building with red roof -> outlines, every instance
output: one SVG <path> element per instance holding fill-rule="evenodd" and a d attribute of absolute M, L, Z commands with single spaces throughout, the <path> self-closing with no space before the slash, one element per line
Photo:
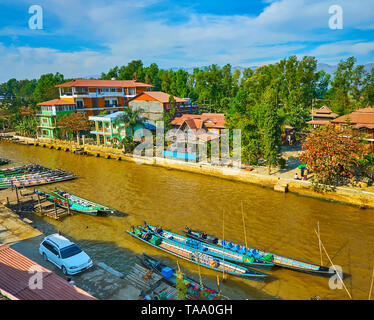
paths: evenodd
<path fill-rule="evenodd" d="M 103 112 L 112 113 L 124 110 L 128 105 L 129 100 L 143 92 L 150 91 L 154 88 L 152 85 L 132 80 L 109 80 L 87 79 L 75 79 L 55 86 L 59 89 L 59 98 L 37 104 L 41 107 L 40 117 L 39 136 L 46 138 L 56 138 L 57 129 L 56 124 L 56 117 L 60 115 L 66 115 L 73 112 L 83 112 L 87 117 L 92 116 L 96 116 Z"/>
<path fill-rule="evenodd" d="M 342 129 L 348 126 L 352 126 L 352 128 L 361 132 L 370 143 L 371 150 L 374 151 L 374 108 L 369 107 L 367 108 L 359 109 L 349 114 L 341 116 L 331 121 L 332 124 L 337 128 Z"/>
<path fill-rule="evenodd" d="M 85 291 L 71 284 L 62 278 L 11 248 L 7 245 L 0 245 L 0 293 L 12 300 L 98 300 Z M 41 286 L 31 286 L 35 283 L 31 279 L 37 269 L 40 273 Z"/>
<path fill-rule="evenodd" d="M 110 113 L 118 111 L 123 111 L 124 107 L 128 106 L 128 101 L 143 92 L 150 91 L 154 88 L 152 85 L 136 81 L 137 80 L 111 80 L 89 79 L 75 79 L 71 81 L 57 85 L 55 86 L 59 89 L 60 99 L 75 103 L 77 111 L 83 112 L 88 116 L 93 116 L 97 115 L 101 112 L 106 111 Z"/>
<path fill-rule="evenodd" d="M 326 106 L 323 106 L 317 110 L 311 114 L 310 113 L 311 120 L 305 123 L 312 125 L 314 127 L 312 128 L 317 128 L 320 126 L 329 124 L 331 120 L 335 119 L 338 115 L 334 113 Z"/>
<path fill-rule="evenodd" d="M 147 91 L 139 94 L 133 98 L 129 102 L 129 106 L 134 109 L 142 109 L 142 115 L 148 119 L 153 122 L 158 120 L 162 118 L 165 112 L 169 111 L 173 105 L 170 102 L 170 95 L 166 93 L 159 91 Z M 175 115 L 180 116 L 187 113 L 192 113 L 198 111 L 197 105 L 192 105 L 190 100 L 174 96 L 175 106 Z"/>
<path fill-rule="evenodd" d="M 207 141 L 219 138 L 219 136 L 225 127 L 225 115 L 221 113 L 220 114 L 210 113 L 204 113 L 200 115 L 190 114 L 185 114 L 180 117 L 176 117 L 170 124 L 176 129 L 178 129 L 183 132 L 187 135 L 192 134 L 197 138 L 201 140 Z"/>

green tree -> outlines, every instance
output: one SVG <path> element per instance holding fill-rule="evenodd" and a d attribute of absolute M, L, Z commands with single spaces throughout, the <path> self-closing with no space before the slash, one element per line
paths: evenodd
<path fill-rule="evenodd" d="M 281 127 L 280 120 L 278 114 L 278 99 L 277 95 L 278 93 L 276 89 L 269 87 L 266 91 L 264 95 L 264 106 L 266 111 L 265 115 L 263 143 L 264 145 L 264 155 L 268 169 L 269 175 L 271 171 L 271 167 L 277 166 L 280 157 L 281 135 Z"/>
<path fill-rule="evenodd" d="M 132 136 L 134 136 L 134 131 L 136 126 L 139 125 L 143 125 L 143 124 L 146 119 L 141 115 L 142 111 L 142 109 L 133 109 L 129 107 L 128 107 L 123 115 L 119 116 L 116 120 L 116 123 L 119 124 L 123 123 L 125 128 L 125 136 L 127 136 L 127 129 L 131 127 Z"/>
<path fill-rule="evenodd" d="M 56 74 L 49 73 L 41 76 L 36 85 L 33 95 L 34 98 L 37 104 L 41 102 L 59 98 L 59 92 L 58 88 L 54 87 L 58 84 L 61 84 L 64 80 L 64 76 L 61 74 L 57 72 Z"/>

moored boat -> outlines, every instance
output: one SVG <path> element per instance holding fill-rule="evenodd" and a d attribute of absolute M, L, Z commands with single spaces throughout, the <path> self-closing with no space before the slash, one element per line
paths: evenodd
<path fill-rule="evenodd" d="M 263 273 L 232 263 L 223 260 L 201 252 L 199 252 L 189 247 L 174 242 L 161 237 L 154 233 L 139 226 L 137 228 L 133 227 L 133 231 L 126 230 L 127 233 L 136 238 L 154 247 L 178 257 L 199 265 L 206 267 L 210 269 L 229 274 L 242 277 L 258 279 L 263 279 L 267 277 L 267 275 Z"/>
<path fill-rule="evenodd" d="M 26 187 L 31 187 L 48 184 L 60 182 L 70 180 L 77 178 L 78 177 L 73 174 L 65 172 L 57 171 L 53 173 L 48 173 L 42 174 L 38 173 L 34 174 L 30 174 L 22 176 L 16 176 L 10 177 L 0 178 L 0 190 L 9 188 L 14 187 L 19 187 L 17 188 Z"/>
<path fill-rule="evenodd" d="M 6 158 L 0 158 L 0 165 L 4 165 L 10 163 L 10 160 Z"/>
<path fill-rule="evenodd" d="M 330 268 L 291 258 L 290 258 L 266 251 L 250 247 L 245 248 L 245 246 L 227 241 L 211 235 L 206 234 L 205 232 L 199 231 L 194 230 L 186 226 L 186 230 L 182 232 L 184 232 L 187 237 L 207 243 L 211 243 L 222 248 L 224 246 L 225 250 L 232 250 L 232 248 L 237 248 L 241 247 L 251 252 L 254 256 L 259 258 L 265 255 L 269 255 L 269 254 L 273 256 L 272 263 L 277 266 L 294 270 L 309 273 L 324 275 L 330 275 L 334 273 Z"/>
<path fill-rule="evenodd" d="M 217 290 L 211 289 L 205 285 L 187 276 L 183 276 L 183 281 L 187 289 L 187 294 L 192 298 L 202 299 L 207 300 L 226 300 L 227 298 L 221 295 Z M 149 269 L 154 271 L 158 274 L 162 276 L 164 280 L 174 287 L 178 286 L 177 285 L 177 273 L 175 269 L 143 253 L 142 257 L 138 257 L 143 265 Z"/>
<path fill-rule="evenodd" d="M 43 196 L 46 196 L 48 200 L 55 202 L 59 206 L 66 209 L 69 205 L 69 209 L 77 212 L 92 215 L 98 215 L 102 214 L 103 215 L 114 212 L 113 210 L 107 207 L 93 202 L 61 190 L 56 190 L 50 193 L 38 190 L 35 190 L 36 193 Z"/>
<path fill-rule="evenodd" d="M 261 257 L 256 258 L 250 251 L 246 252 L 241 250 L 236 251 L 234 250 L 227 250 L 212 244 L 202 242 L 197 240 L 182 236 L 178 234 L 168 231 L 164 230 L 160 227 L 150 226 L 144 221 L 145 227 L 158 234 L 162 237 L 175 242 L 183 244 L 196 250 L 225 260 L 240 264 L 247 265 L 251 267 L 259 268 L 263 268 L 270 269 L 275 265 L 271 262 L 273 259 L 272 255 L 264 255 Z"/>

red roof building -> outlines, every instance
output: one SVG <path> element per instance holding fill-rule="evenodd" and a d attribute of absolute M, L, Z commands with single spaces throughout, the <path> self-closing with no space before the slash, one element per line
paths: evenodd
<path fill-rule="evenodd" d="M 206 141 L 218 138 L 221 133 L 222 129 L 225 129 L 225 114 L 204 113 L 200 115 L 189 114 L 185 114 L 180 117 L 176 117 L 170 124 L 176 129 L 178 129 L 188 134 L 190 132 L 194 132 L 194 135 L 198 138 Z"/>
<path fill-rule="evenodd" d="M 158 120 L 163 117 L 164 113 L 171 109 L 172 105 L 169 101 L 170 95 L 166 93 L 159 91 L 147 91 L 139 94 L 133 98 L 129 102 L 129 106 L 134 109 L 142 109 L 142 115 L 148 119 L 153 122 Z M 175 112 L 176 116 L 180 116 L 187 113 L 197 112 L 199 108 L 195 105 L 192 105 L 189 99 L 185 99 L 174 96 L 175 104 Z"/>
<path fill-rule="evenodd" d="M 0 293 L 13 300 L 98 300 L 85 291 L 69 283 L 49 270 L 39 265 L 11 248 L 7 245 L 0 245 Z M 41 289 L 31 287 L 29 282 L 36 269 L 41 271 L 42 287 Z"/>
<path fill-rule="evenodd" d="M 365 135 L 367 141 L 369 141 L 371 149 L 374 153 L 374 108 L 367 108 L 359 109 L 349 114 L 341 116 L 331 121 L 335 128 L 343 129 L 345 127 L 350 125 L 354 129 L 358 130 Z"/>
<path fill-rule="evenodd" d="M 63 100 L 74 103 L 78 112 L 83 112 L 88 116 L 98 115 L 101 111 L 107 111 L 111 113 L 118 111 L 123 111 L 130 99 L 143 92 L 150 91 L 154 88 L 152 85 L 132 80 L 111 80 L 89 79 L 75 79 L 71 81 L 57 85 L 56 86 L 59 90 L 60 99 Z"/>
<path fill-rule="evenodd" d="M 307 124 L 309 124 L 316 128 L 322 125 L 327 125 L 329 124 L 331 120 L 335 119 L 338 115 L 332 112 L 328 107 L 324 106 L 319 109 L 314 112 L 315 113 L 310 114 L 310 117 L 313 119 L 307 122 Z"/>

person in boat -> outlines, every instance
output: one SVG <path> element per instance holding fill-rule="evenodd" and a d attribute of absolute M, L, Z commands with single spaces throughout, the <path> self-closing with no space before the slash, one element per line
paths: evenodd
<path fill-rule="evenodd" d="M 190 234 L 192 233 L 192 229 L 187 227 L 186 225 L 187 233 Z"/>

